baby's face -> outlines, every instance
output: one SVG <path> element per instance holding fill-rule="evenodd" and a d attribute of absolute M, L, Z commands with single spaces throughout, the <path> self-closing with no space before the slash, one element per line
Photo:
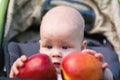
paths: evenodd
<path fill-rule="evenodd" d="M 60 29 L 57 34 L 57 32 L 55 32 L 55 33 L 51 31 L 47 31 L 45 32 L 41 35 L 40 48 L 40 52 L 48 55 L 51 59 L 58 73 L 60 72 L 60 65 L 61 61 L 64 57 L 72 52 L 80 51 L 81 49 L 81 44 L 79 38 L 76 37 L 74 33 L 66 32 L 63 30 L 62 29 L 60 33 Z"/>
<path fill-rule="evenodd" d="M 51 59 L 58 73 L 60 73 L 60 66 L 61 62 L 64 57 L 72 52 L 82 51 L 81 50 L 81 46 L 83 47 L 82 43 L 84 34 L 84 22 L 80 14 L 79 13 L 79 12 L 72 8 L 68 7 L 59 7 L 49 11 L 43 18 L 42 23 L 41 21 L 40 35 L 41 39 L 40 44 L 40 53 L 43 53 L 48 55 Z"/>

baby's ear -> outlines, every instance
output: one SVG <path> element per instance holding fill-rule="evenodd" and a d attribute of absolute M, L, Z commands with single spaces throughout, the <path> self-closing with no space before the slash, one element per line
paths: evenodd
<path fill-rule="evenodd" d="M 87 41 L 85 39 L 82 43 L 81 48 L 81 50 L 86 49 L 87 43 Z"/>
<path fill-rule="evenodd" d="M 39 40 L 39 43 L 41 43 L 41 40 Z"/>

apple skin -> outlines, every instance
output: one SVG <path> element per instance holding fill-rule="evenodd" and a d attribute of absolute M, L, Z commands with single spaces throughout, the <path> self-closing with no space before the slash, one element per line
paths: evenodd
<path fill-rule="evenodd" d="M 63 80 L 101 80 L 102 76 L 102 69 L 100 61 L 94 56 L 88 53 L 83 53 L 85 54 L 78 52 L 74 52 L 70 54 L 63 58 L 62 63 L 61 61 L 62 76 Z"/>
<path fill-rule="evenodd" d="M 24 66 L 20 68 L 19 69 L 19 73 L 17 77 L 20 78 L 36 78 L 38 80 L 38 79 L 43 80 L 41 79 L 48 80 L 52 80 L 50 79 L 55 80 L 57 80 L 57 76 L 55 68 L 52 63 L 51 59 L 46 55 L 41 53 L 36 53 L 38 54 L 35 54 L 29 57 L 28 58 L 25 62 Z"/>

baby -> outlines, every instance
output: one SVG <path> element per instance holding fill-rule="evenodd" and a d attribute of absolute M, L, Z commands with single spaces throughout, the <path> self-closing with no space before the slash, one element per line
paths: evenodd
<path fill-rule="evenodd" d="M 85 49 L 87 44 L 85 40 L 84 42 L 84 26 L 85 26 L 83 18 L 79 12 L 75 9 L 71 7 L 67 6 L 58 6 L 48 11 L 43 18 L 41 23 L 40 30 L 40 38 L 41 36 L 40 45 L 40 53 L 44 53 L 48 55 L 51 58 L 52 62 L 54 65 L 58 74 L 62 74 L 61 73 L 60 65 L 63 58 L 72 52 L 80 51 L 85 52 L 83 51 L 87 51 L 91 52 L 91 55 L 93 55 L 97 57 L 103 64 L 101 65 L 103 69 L 106 69 L 107 67 L 107 63 L 103 63 L 103 58 L 101 54 L 99 54 L 92 50 Z M 10 72 L 10 77 L 12 78 L 19 74 L 18 67 L 22 67 L 24 65 L 24 61 L 28 58 L 26 56 L 22 56 L 16 60 L 13 65 Z M 112 80 L 111 78 L 110 80 Z M 95 54 L 92 54 L 93 53 Z M 112 74 L 111 75 L 112 77 Z"/>

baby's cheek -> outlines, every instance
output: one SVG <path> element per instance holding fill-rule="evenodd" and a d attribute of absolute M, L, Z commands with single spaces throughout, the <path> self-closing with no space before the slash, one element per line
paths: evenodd
<path fill-rule="evenodd" d="M 64 54 L 63 52 L 63 57 L 62 58 L 66 57 L 67 55 L 71 53 L 72 52 L 65 52 Z"/>
<path fill-rule="evenodd" d="M 47 55 L 49 56 L 51 55 L 47 52 L 42 52 L 42 53 Z"/>
<path fill-rule="evenodd" d="M 39 52 L 43 54 L 45 54 L 49 56 L 49 52 L 47 50 L 43 49 L 42 48 Z"/>
<path fill-rule="evenodd" d="M 73 52 L 80 52 L 80 49 L 74 48 L 73 49 L 69 49 L 63 52 L 63 57 L 64 57 Z"/>

